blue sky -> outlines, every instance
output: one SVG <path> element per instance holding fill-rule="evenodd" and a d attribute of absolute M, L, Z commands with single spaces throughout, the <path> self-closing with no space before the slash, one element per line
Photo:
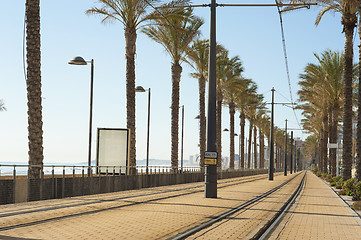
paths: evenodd
<path fill-rule="evenodd" d="M 60 2 L 48 1 L 41 1 L 41 32 L 44 140 L 44 163 L 54 163 L 59 162 L 76 163 L 87 162 L 90 66 L 72 66 L 67 63 L 72 57 L 80 55 L 87 60 L 94 59 L 95 63 L 94 85 L 93 148 L 92 159 L 95 159 L 96 133 L 95 128 L 103 127 L 126 128 L 125 63 L 125 47 L 123 26 L 119 23 L 105 25 L 100 23 L 100 17 L 84 15 L 85 10 L 97 5 L 96 1 L 76 0 L 64 0 Z M 217 9 L 217 41 L 229 50 L 231 56 L 239 55 L 244 65 L 244 75 L 254 80 L 259 85 L 259 93 L 264 93 L 266 101 L 270 102 L 272 86 L 276 88 L 275 101 L 282 102 L 289 101 L 290 97 L 284 61 L 278 12 L 275 7 L 225 7 Z M 0 27 L 2 34 L 0 49 L 0 99 L 4 100 L 7 112 L 0 112 L 0 162 L 27 162 L 27 109 L 26 88 L 23 71 L 23 36 L 25 1 L 2 2 L 3 11 L 0 17 Z M 150 158 L 170 159 L 170 142 L 171 60 L 162 47 L 139 32 L 136 49 L 136 85 L 141 85 L 145 88 L 152 87 L 151 116 Z M 344 44 L 340 14 L 326 14 L 317 29 L 313 23 L 321 7 L 311 7 L 311 10 L 300 10 L 283 15 L 293 98 L 297 99 L 298 77 L 308 62 L 315 62 L 314 52 L 319 53 L 327 49 L 342 51 Z M 198 153 L 198 121 L 194 119 L 198 112 L 198 89 L 197 80 L 190 77 L 191 68 L 183 63 L 180 104 L 185 106 L 185 132 L 184 155 L 186 160 L 191 155 Z M 144 159 L 146 154 L 147 94 L 136 93 L 137 159 Z M 292 111 L 286 107 L 276 106 L 275 125 L 283 128 L 285 119 L 289 119 L 289 128 L 300 128 Z M 206 21 L 202 29 L 202 38 L 209 38 L 209 8 L 199 8 L 194 11 Z M 223 136 L 223 156 L 229 155 L 229 133 L 225 132 Z M 256 1 L 235 0 L 221 1 L 217 3 L 274 3 L 270 0 Z M 224 107 L 222 128 L 229 128 L 228 108 Z M 355 60 L 358 59 L 358 35 L 355 35 Z M 303 138 L 307 136 L 300 131 L 295 131 L 294 136 Z M 236 131 L 240 131 L 238 114 L 236 120 Z M 194 0 L 196 4 L 209 3 L 209 1 Z M 302 115 L 297 113 L 299 121 Z"/>

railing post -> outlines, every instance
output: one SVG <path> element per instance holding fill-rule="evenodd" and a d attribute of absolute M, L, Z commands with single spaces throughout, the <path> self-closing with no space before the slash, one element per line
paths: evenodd
<path fill-rule="evenodd" d="M 66 197 L 65 196 L 65 166 L 63 166 L 62 182 L 62 198 Z"/>
<path fill-rule="evenodd" d="M 55 200 L 56 196 L 56 192 L 57 192 L 56 188 L 54 172 L 54 166 L 52 166 L 52 198 L 54 198 Z"/>

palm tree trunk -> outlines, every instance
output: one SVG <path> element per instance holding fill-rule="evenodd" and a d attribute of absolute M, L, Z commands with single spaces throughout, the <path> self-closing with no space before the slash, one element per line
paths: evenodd
<path fill-rule="evenodd" d="M 330 142 L 333 143 L 337 143 L 337 133 L 338 123 L 339 107 L 336 103 L 333 107 L 332 112 L 332 126 L 330 136 Z M 337 159 L 337 149 L 333 148 L 330 152 L 331 166 L 331 174 L 332 176 L 336 176 L 337 171 L 336 167 L 337 167 L 336 163 Z"/>
<path fill-rule="evenodd" d="M 358 116 L 357 121 L 357 146 L 356 150 L 357 154 L 356 163 L 356 182 L 361 181 L 361 45 L 359 45 L 359 70 L 358 97 L 358 108 L 357 112 Z M 359 38 L 361 39 L 361 18 L 359 18 L 359 22 L 358 27 Z M 361 12 L 361 0 L 358 0 L 358 5 L 359 3 L 358 10 L 360 14 Z"/>
<path fill-rule="evenodd" d="M 235 110 L 235 106 L 233 102 L 232 102 L 230 103 L 229 104 L 230 123 L 230 158 L 229 167 L 230 169 L 234 169 L 235 154 L 234 139 L 234 120 Z"/>
<path fill-rule="evenodd" d="M 245 115 L 243 111 L 240 114 L 240 119 L 241 135 L 241 149 L 240 164 L 240 168 L 243 169 L 244 169 L 245 158 L 244 156 L 245 150 L 245 146 L 244 142 L 245 138 Z"/>
<path fill-rule="evenodd" d="M 136 40 L 137 36 L 135 28 L 125 28 L 126 54 L 126 86 L 127 108 L 127 127 L 130 131 L 130 137 L 129 160 L 129 166 L 131 167 L 136 166 L 136 143 L 135 120 L 135 64 Z M 130 168 L 130 174 L 135 174 L 136 170 L 135 168 Z"/>
<path fill-rule="evenodd" d="M 323 147 L 324 137 L 324 132 L 322 129 L 320 132 L 319 150 L 319 170 L 322 172 L 324 172 L 324 163 L 323 165 L 324 155 Z"/>
<path fill-rule="evenodd" d="M 178 151 L 179 139 L 178 135 L 179 129 L 179 104 L 180 84 L 180 80 L 181 76 L 182 68 L 179 63 L 173 63 L 172 68 L 172 98 L 171 113 L 172 117 L 171 122 L 171 165 L 173 172 L 177 172 L 178 166 Z"/>
<path fill-rule="evenodd" d="M 217 165 L 220 170 L 222 169 L 222 121 L 222 105 L 223 97 L 221 93 L 217 91 L 217 97 L 216 95 L 217 100 L 216 111 L 217 111 L 216 115 L 217 119 L 216 124 L 217 127 L 216 128 L 217 133 L 216 134 L 217 140 L 216 138 L 217 146 L 218 160 Z"/>
<path fill-rule="evenodd" d="M 323 164 L 323 168 L 325 173 L 328 173 L 328 161 L 327 152 L 328 134 L 328 118 L 326 113 L 323 118 L 323 129 L 324 133 L 323 144 L 323 158 L 324 156 Z"/>
<path fill-rule="evenodd" d="M 251 158 L 252 152 L 251 154 L 252 141 L 252 137 L 253 125 L 253 121 L 251 118 L 250 122 L 249 131 L 249 137 L 248 152 L 248 164 L 247 166 L 249 170 L 250 168 Z"/>
<path fill-rule="evenodd" d="M 258 154 L 257 149 L 257 128 L 254 124 L 254 168 L 257 169 L 258 167 L 258 163 L 257 159 L 258 155 L 257 152 Z"/>
<path fill-rule="evenodd" d="M 264 135 L 262 131 L 260 130 L 259 129 L 260 149 L 260 168 L 263 169 L 264 167 Z"/>
<path fill-rule="evenodd" d="M 332 129 L 333 125 L 332 120 L 333 120 L 332 115 L 332 107 L 329 107 L 328 110 L 328 142 L 331 143 L 332 141 Z M 331 155 L 332 151 L 333 148 L 328 148 L 328 162 L 329 170 L 329 174 L 331 174 L 332 170 L 332 159 Z"/>
<path fill-rule="evenodd" d="M 199 111 L 200 117 L 199 121 L 200 127 L 200 133 L 199 137 L 200 145 L 200 166 L 204 168 L 204 153 L 206 150 L 206 126 L 205 107 L 205 79 L 202 75 L 199 79 Z"/>
<path fill-rule="evenodd" d="M 42 128 L 43 124 L 42 120 L 41 75 L 41 60 L 40 42 L 41 44 L 40 35 L 40 0 L 26 0 L 26 39 L 27 61 L 27 78 L 26 82 L 27 86 L 28 114 L 28 127 L 29 165 L 43 165 L 43 132 Z M 36 178 L 40 178 L 42 171 L 42 167 L 29 167 L 29 178 L 33 179 Z"/>
<path fill-rule="evenodd" d="M 277 150 L 275 150 L 276 154 L 275 161 L 276 159 L 276 163 L 275 165 L 276 167 L 279 163 L 279 162 L 281 151 L 280 153 L 280 148 L 277 144 L 275 149 Z"/>
<path fill-rule="evenodd" d="M 343 30 L 345 33 L 344 60 L 344 72 L 343 76 L 344 82 L 344 102 L 343 125 L 343 152 L 342 157 L 343 161 L 342 168 L 342 177 L 343 181 L 351 178 L 352 158 L 352 86 L 353 64 L 353 34 L 357 18 L 351 14 L 344 14 L 342 17 Z"/>

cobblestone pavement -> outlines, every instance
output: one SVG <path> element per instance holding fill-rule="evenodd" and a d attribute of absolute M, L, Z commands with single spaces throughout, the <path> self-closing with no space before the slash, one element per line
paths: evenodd
<path fill-rule="evenodd" d="M 356 213 L 345 204 L 322 180 L 315 176 L 312 172 L 308 172 L 306 178 L 306 183 L 300 197 L 296 201 L 292 207 L 269 239 L 285 239 L 289 240 L 296 239 L 301 239 L 305 240 L 310 239 L 340 239 L 344 240 L 348 239 L 352 240 L 361 239 L 361 220 Z"/>
<path fill-rule="evenodd" d="M 274 181 L 269 181 L 265 178 L 254 181 L 248 181 L 252 178 L 259 178 L 259 176 L 239 178 L 230 180 L 221 180 L 219 186 L 228 181 L 230 185 L 222 188 L 218 188 L 218 199 L 204 198 L 203 185 L 198 183 L 138 190 L 70 198 L 9 205 L 0 208 L 0 229 L 0 239 L 166 239 L 208 220 L 213 217 L 231 209 L 238 205 L 275 187 L 293 176 L 284 176 L 277 174 Z M 3 230 L 7 226 L 12 226 L 17 224 L 26 224 L 9 230 Z M 201 186 L 198 192 L 192 193 L 192 189 L 197 187 Z M 235 184 L 234 180 L 240 180 L 247 183 Z M 37 208 L 37 212 L 23 213 Z M 164 192 L 170 189 L 179 191 Z M 249 216 L 250 220 L 257 216 Z M 52 217 L 58 217 L 58 219 L 48 219 Z M 182 190 L 179 188 L 187 188 Z"/>

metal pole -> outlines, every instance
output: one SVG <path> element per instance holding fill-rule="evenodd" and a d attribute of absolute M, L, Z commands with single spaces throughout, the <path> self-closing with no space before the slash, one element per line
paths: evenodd
<path fill-rule="evenodd" d="M 337 160 L 336 165 L 337 169 L 336 174 L 336 176 L 339 176 L 339 145 L 337 142 L 337 145 L 336 152 L 337 150 L 336 155 L 336 162 Z"/>
<path fill-rule="evenodd" d="M 247 152 L 247 157 L 248 159 L 248 154 L 250 154 L 246 151 L 248 151 L 247 145 L 248 141 L 246 136 L 245 141 L 245 156 Z M 249 167 L 247 164 L 247 169 L 249 169 Z M 245 163 L 244 165 L 246 165 L 246 160 Z M 248 160 L 247 163 L 248 165 Z M 245 167 L 246 169 L 246 166 Z"/>
<path fill-rule="evenodd" d="M 297 154 L 296 141 L 294 141 L 294 173 L 296 173 L 297 169 L 296 170 L 297 164 Z"/>
<path fill-rule="evenodd" d="M 271 125 L 270 147 L 270 155 L 269 172 L 269 180 L 273 181 L 274 163 L 274 138 L 273 134 L 274 126 L 274 93 L 275 89 L 273 88 L 271 89 L 272 93 L 272 97 L 271 110 Z"/>
<path fill-rule="evenodd" d="M 238 155 L 239 160 L 238 169 L 242 168 L 241 167 L 241 133 L 239 133 L 239 157 Z"/>
<path fill-rule="evenodd" d="M 291 131 L 291 148 L 290 146 L 291 150 L 290 165 L 290 174 L 294 173 L 293 172 L 293 131 Z"/>
<path fill-rule="evenodd" d="M 92 58 L 91 63 L 91 76 L 90 93 L 90 106 L 89 123 L 89 137 L 88 154 L 88 176 L 90 176 L 91 167 L 91 151 L 92 133 L 92 119 L 93 101 L 93 85 L 94 67 L 94 61 Z"/>
<path fill-rule="evenodd" d="M 184 133 L 184 105 L 182 105 L 182 128 L 181 143 L 181 173 L 183 173 L 183 149 Z"/>
<path fill-rule="evenodd" d="M 208 103 L 207 124 L 207 152 L 216 152 L 216 88 L 216 0 L 211 0 L 210 11 L 210 42 L 209 65 L 208 69 L 209 75 Z M 217 165 L 206 165 L 205 178 L 205 198 L 217 198 Z M 218 158 L 217 161 L 221 161 Z"/>
<path fill-rule="evenodd" d="M 149 162 L 149 143 L 150 127 L 150 106 L 151 92 L 151 88 L 149 88 L 148 91 L 148 114 L 147 131 L 147 150 L 146 167 L 146 174 L 148 174 Z"/>
<path fill-rule="evenodd" d="M 285 154 L 284 159 L 284 176 L 287 176 L 287 145 L 288 141 L 287 126 L 287 121 L 288 121 L 286 118 L 285 123 L 285 147 L 284 156 Z"/>

